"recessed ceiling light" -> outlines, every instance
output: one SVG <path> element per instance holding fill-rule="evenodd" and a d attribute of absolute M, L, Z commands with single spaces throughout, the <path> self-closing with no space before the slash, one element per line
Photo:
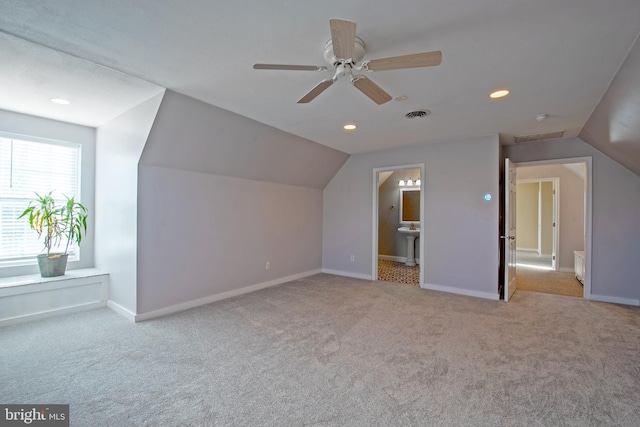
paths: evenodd
<path fill-rule="evenodd" d="M 509 95 L 510 91 L 506 89 L 499 89 L 489 94 L 490 98 L 495 99 L 501 98 L 506 96 Z"/>
<path fill-rule="evenodd" d="M 358 127 L 354 124 L 345 124 L 343 127 L 344 130 L 354 130 Z"/>
<path fill-rule="evenodd" d="M 50 101 L 56 104 L 63 105 L 68 105 L 71 103 L 68 100 L 60 98 L 50 98 Z"/>
<path fill-rule="evenodd" d="M 404 95 L 400 95 L 402 96 L 398 96 L 394 98 L 397 101 L 404 101 L 408 99 L 408 97 Z"/>

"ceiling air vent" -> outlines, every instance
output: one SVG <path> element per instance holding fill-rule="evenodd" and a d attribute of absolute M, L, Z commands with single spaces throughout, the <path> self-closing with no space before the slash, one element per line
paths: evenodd
<path fill-rule="evenodd" d="M 409 119 L 423 118 L 429 116 L 427 115 L 431 115 L 429 110 L 414 110 L 416 111 L 412 111 L 405 114 L 405 117 Z"/>
<path fill-rule="evenodd" d="M 515 143 L 519 143 L 537 141 L 553 139 L 561 138 L 564 134 L 564 130 L 559 130 L 561 131 L 556 131 L 536 134 L 524 135 L 515 136 Z"/>

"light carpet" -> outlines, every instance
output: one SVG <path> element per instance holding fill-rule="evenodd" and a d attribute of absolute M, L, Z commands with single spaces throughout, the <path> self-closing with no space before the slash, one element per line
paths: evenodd
<path fill-rule="evenodd" d="M 72 426 L 636 426 L 640 425 L 640 309 L 518 290 L 509 303 L 322 274 L 135 325 L 105 308 L 0 329 L 0 400 L 6 403 L 70 403 Z"/>
<path fill-rule="evenodd" d="M 564 272 L 549 271 L 517 266 L 516 271 L 517 285 L 517 289 L 521 290 L 559 295 L 578 297 L 582 298 L 584 293 L 583 285 L 576 279 L 574 273 Z"/>

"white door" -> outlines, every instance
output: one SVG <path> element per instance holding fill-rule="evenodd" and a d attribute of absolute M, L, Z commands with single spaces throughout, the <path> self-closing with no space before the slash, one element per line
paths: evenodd
<path fill-rule="evenodd" d="M 552 230 L 552 270 L 555 271 L 559 271 L 557 260 L 558 244 L 558 230 L 557 226 L 559 218 L 558 217 L 558 205 L 557 200 L 558 182 L 556 178 L 552 182 L 553 189 L 552 192 L 553 217 Z"/>
<path fill-rule="evenodd" d="M 500 237 L 505 240 L 504 287 L 504 299 L 506 303 L 516 290 L 516 243 L 515 239 L 516 227 L 516 166 L 507 158 L 505 161 L 505 210 L 504 214 L 505 222 L 505 235 Z"/>

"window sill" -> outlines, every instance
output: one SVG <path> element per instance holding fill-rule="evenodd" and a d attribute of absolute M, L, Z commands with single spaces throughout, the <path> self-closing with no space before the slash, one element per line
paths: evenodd
<path fill-rule="evenodd" d="M 108 274 L 101 271 L 95 268 L 89 268 L 85 269 L 67 270 L 65 275 L 61 276 L 46 278 L 41 277 L 39 274 L 33 274 L 0 278 L 0 289 L 8 288 L 17 286 L 34 285 L 46 283 L 57 282 L 68 280 L 94 277 Z"/>

